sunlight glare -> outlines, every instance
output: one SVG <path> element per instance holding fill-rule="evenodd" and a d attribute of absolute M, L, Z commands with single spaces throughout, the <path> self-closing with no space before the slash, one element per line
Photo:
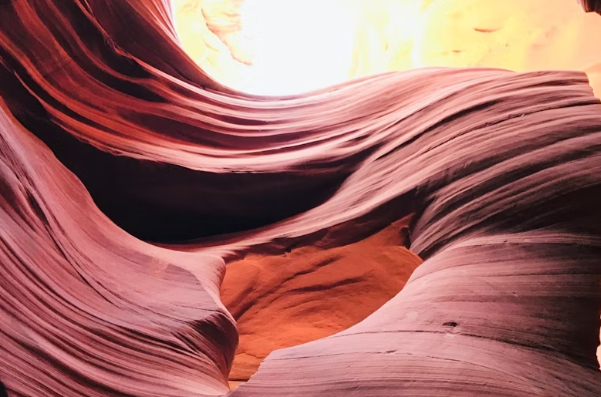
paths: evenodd
<path fill-rule="evenodd" d="M 284 95 L 300 93 L 322 88 L 348 80 L 352 62 L 356 15 L 350 5 L 354 1 L 326 0 L 246 0 L 241 7 L 242 34 L 250 40 L 253 54 L 252 64 L 246 72 L 240 88 L 249 93 L 264 95 Z"/>

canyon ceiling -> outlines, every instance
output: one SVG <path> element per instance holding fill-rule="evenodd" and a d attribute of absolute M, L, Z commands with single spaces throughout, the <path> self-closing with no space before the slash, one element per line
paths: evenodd
<path fill-rule="evenodd" d="M 0 0 L 0 381 L 9 396 L 461 396 L 531 396 L 594 397 L 601 395 L 601 374 L 596 356 L 601 322 L 601 43 L 601 2 L 445 0 L 323 2 L 313 30 L 294 37 L 296 46 L 286 47 L 313 13 L 298 7 L 287 22 L 270 25 L 241 1 L 191 0 Z M 344 14 L 345 25 L 324 37 L 331 12 Z M 247 381 L 231 391 L 227 380 Z M 271 29 L 281 30 L 278 44 Z"/>

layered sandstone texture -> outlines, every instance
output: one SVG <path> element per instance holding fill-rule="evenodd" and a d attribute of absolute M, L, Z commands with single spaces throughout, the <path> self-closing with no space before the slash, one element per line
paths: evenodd
<path fill-rule="evenodd" d="M 389 71 L 432 66 L 489 66 L 521 71 L 545 69 L 572 69 L 585 71 L 598 97 L 601 92 L 601 44 L 590 38 L 601 37 L 601 18 L 597 15 L 583 13 L 577 3 L 563 0 L 508 1 L 470 0 L 407 1 L 403 0 L 335 1 L 304 2 L 259 0 L 235 1 L 180 0 L 173 3 L 176 25 L 183 46 L 200 66 L 218 80 L 238 89 L 266 93 L 294 91 L 299 85 L 306 90 L 318 87 L 323 81 L 313 79 L 317 69 L 330 68 L 332 64 L 340 64 L 331 82 Z M 265 302 L 273 302 L 273 297 L 232 295 L 230 291 L 237 291 L 241 275 L 249 276 L 250 269 L 262 268 L 263 261 L 280 263 L 279 256 L 267 257 L 228 266 L 230 277 L 226 277 L 223 300 L 238 322 L 241 339 L 231 375 L 231 379 L 245 379 L 256 370 L 261 360 L 272 350 L 289 346 L 325 333 L 316 333 L 312 331 L 319 323 L 341 312 L 349 312 L 356 323 L 365 318 L 350 307 L 342 309 L 324 305 L 312 308 L 311 315 L 288 317 L 288 313 L 296 313 L 295 308 L 283 311 L 275 305 L 263 313 L 268 318 L 276 312 L 292 324 L 287 331 L 273 332 L 274 324 L 257 315 L 239 314 L 238 307 L 266 308 Z M 263 70 L 261 60 L 254 57 L 264 37 L 255 37 L 251 19 L 245 17 L 250 6 L 257 6 L 264 15 L 264 31 L 275 33 L 269 42 L 282 59 L 274 62 L 277 69 Z M 281 278 L 259 278 L 267 290 L 275 291 Z M 342 14 L 325 21 L 331 8 Z M 399 261 L 398 267 L 413 269 L 412 264 Z M 343 17 L 353 14 L 351 29 Z M 594 11 L 594 3 L 583 4 L 588 11 Z M 312 30 L 297 28 L 304 23 L 310 25 Z M 408 275 L 395 282 L 401 287 Z M 341 325 L 328 331 L 340 331 L 346 328 Z M 230 296 L 235 296 L 239 301 L 230 304 Z M 286 262 L 285 270 L 297 264 Z M 307 14 L 302 13 L 303 6 L 308 8 Z M 352 51 L 340 51 L 347 47 Z"/>
<path fill-rule="evenodd" d="M 307 94 L 276 98 L 245 95 L 209 77 L 182 48 L 167 2 L 156 0 L 25 0 L 0 3 L 0 379 L 10 396 L 399 396 L 539 396 L 596 397 L 601 395 L 601 376 L 595 354 L 599 341 L 601 298 L 601 105 L 582 70 L 519 72 L 494 68 L 421 68 L 366 77 Z M 309 341 L 308 336 L 321 339 L 272 352 L 249 381 L 230 392 L 227 383 L 238 343 L 250 357 L 260 357 L 270 349 Z M 460 3 L 442 0 L 422 3 L 434 16 L 438 5 Z M 277 343 L 262 351 L 251 341 Z M 311 320 L 290 329 L 301 314 Z M 234 62 L 249 63 L 247 58 L 230 55 Z M 220 23 L 204 23 L 209 31 Z M 540 64 L 533 69 L 559 67 Z"/>
<path fill-rule="evenodd" d="M 408 225 L 409 217 L 395 222 L 373 235 L 355 243 L 339 246 L 336 234 L 347 231 L 350 227 L 365 227 L 360 222 L 330 230 L 316 241 L 280 254 L 265 252 L 250 253 L 244 259 L 228 263 L 226 275 L 222 287 L 221 299 L 237 321 L 239 336 L 239 344 L 229 379 L 241 381 L 247 380 L 255 373 L 263 359 L 272 351 L 301 344 L 326 337 L 357 324 L 379 308 L 399 292 L 422 260 L 404 247 L 403 233 Z"/>

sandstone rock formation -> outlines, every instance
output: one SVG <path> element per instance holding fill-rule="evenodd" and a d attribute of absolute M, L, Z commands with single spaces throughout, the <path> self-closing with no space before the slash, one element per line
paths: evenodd
<path fill-rule="evenodd" d="M 556 71 L 522 73 L 490 68 L 429 68 L 369 77 L 310 94 L 280 98 L 250 97 L 221 86 L 199 70 L 179 45 L 164 1 L 23 0 L 0 3 L 0 379 L 11 396 L 390 396 L 600 396 L 601 378 L 594 351 L 599 343 L 601 226 L 601 104 L 584 73 Z M 250 381 L 229 392 L 227 382 L 238 338 L 234 319 L 219 299 L 225 260 L 289 252 L 288 260 L 309 244 L 330 250 L 357 242 L 412 213 L 408 244 L 424 260 L 400 293 L 358 324 L 335 335 L 270 354 Z M 249 294 L 262 294 L 259 284 Z"/>
<path fill-rule="evenodd" d="M 221 300 L 236 320 L 240 339 L 230 376 L 231 380 L 246 381 L 255 373 L 262 360 L 272 351 L 316 340 L 336 333 L 359 323 L 393 297 L 400 291 L 421 260 L 404 247 L 403 233 L 408 225 L 409 217 L 392 224 L 374 235 L 352 244 L 337 246 L 338 235 L 347 231 L 349 227 L 364 228 L 365 224 L 357 223 L 330 230 L 323 237 L 309 245 L 292 249 L 282 254 L 256 252 L 248 254 L 245 258 L 228 264 L 221 292 Z"/>
<path fill-rule="evenodd" d="M 8 115 L 3 102 L 0 115 L 1 145 L 0 159 L 2 246 L 0 257 L 2 272 L 0 315 L 0 378 L 12 396 L 211 395 L 227 392 L 226 380 L 236 343 L 233 321 L 219 300 L 218 287 L 224 268 L 220 258 L 169 251 L 139 241 L 116 226 L 98 210 L 82 184 L 53 155 L 50 150 Z"/>

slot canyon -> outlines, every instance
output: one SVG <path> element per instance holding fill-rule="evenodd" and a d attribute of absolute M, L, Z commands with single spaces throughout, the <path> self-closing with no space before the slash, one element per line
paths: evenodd
<path fill-rule="evenodd" d="M 601 315 L 601 0 L 0 0 L 0 397 L 138 396 L 143 397 L 222 396 L 235 397 L 402 396 L 601 397 L 601 374 L 598 357 Z"/>

